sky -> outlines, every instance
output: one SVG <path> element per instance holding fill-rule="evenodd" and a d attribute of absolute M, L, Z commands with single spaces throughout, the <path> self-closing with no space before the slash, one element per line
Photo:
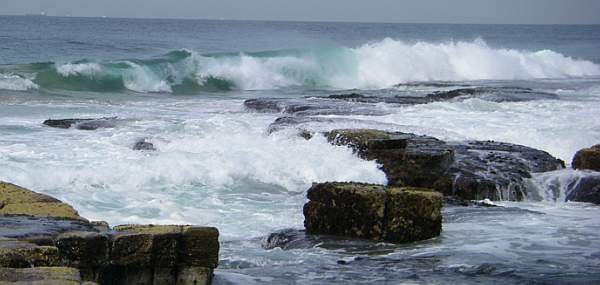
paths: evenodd
<path fill-rule="evenodd" d="M 64 16 L 171 18 L 257 20 L 329 21 L 370 22 L 439 23 L 525 24 L 600 24 L 600 0 L 0 0 L 0 14 L 19 14 L 44 12 L 49 15 Z"/>

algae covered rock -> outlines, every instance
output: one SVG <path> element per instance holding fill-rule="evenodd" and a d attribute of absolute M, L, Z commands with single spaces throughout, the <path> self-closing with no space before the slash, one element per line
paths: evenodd
<path fill-rule="evenodd" d="M 55 266 L 59 265 L 59 259 L 58 248 L 51 246 L 40 246 L 30 243 L 7 238 L 0 237 L 0 267 L 11 267 L 18 268 L 38 266 Z"/>
<path fill-rule="evenodd" d="M 441 231 L 441 221 L 442 195 L 431 190 L 412 188 L 387 188 L 381 185 L 357 183 L 336 183 L 328 183 L 314 184 L 308 191 L 309 202 L 304 206 L 305 226 L 307 234 L 324 234 L 345 236 L 402 243 L 428 239 L 439 235 Z"/>
<path fill-rule="evenodd" d="M 519 145 L 490 141 L 476 141 L 446 142 L 432 137 L 400 132 L 388 132 L 365 129 L 349 129 L 345 130 L 334 130 L 325 134 L 329 141 L 335 145 L 344 145 L 350 147 L 362 158 L 377 161 L 388 178 L 388 186 L 432 188 L 448 196 L 454 196 L 467 200 L 522 200 L 526 191 L 527 181 L 533 172 L 543 172 L 556 170 L 564 167 L 564 163 L 543 151 Z"/>
<path fill-rule="evenodd" d="M 401 243 L 432 238 L 440 235 L 442 228 L 442 216 L 441 212 L 442 204 L 442 195 L 429 189 L 417 188 L 390 188 L 387 190 L 388 196 L 386 207 L 386 214 L 385 233 L 384 240 Z"/>
<path fill-rule="evenodd" d="M 82 219 L 74 208 L 69 205 L 49 196 L 34 192 L 10 183 L 0 182 L 0 215 L 25 215 L 47 217 L 53 217 L 75 219 Z"/>
<path fill-rule="evenodd" d="M 308 234 L 327 234 L 358 237 L 370 239 L 379 240 L 383 238 L 385 208 L 386 204 L 386 193 L 384 187 L 380 185 L 341 183 L 324 183 L 313 185 L 308 191 L 307 197 L 310 201 L 304 206 L 305 226 Z"/>
<path fill-rule="evenodd" d="M 597 171 L 600 171 L 600 144 L 587 148 L 578 151 L 575 155 L 572 162 L 572 167 L 575 169 L 585 169 Z"/>
<path fill-rule="evenodd" d="M 42 284 L 47 285 L 82 284 L 79 272 L 76 268 L 62 267 L 36 267 L 34 268 L 0 268 L 0 284 Z"/>

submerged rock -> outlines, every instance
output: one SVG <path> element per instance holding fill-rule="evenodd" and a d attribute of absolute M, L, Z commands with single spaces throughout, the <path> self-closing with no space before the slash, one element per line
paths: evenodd
<path fill-rule="evenodd" d="M 84 130 L 95 130 L 101 128 L 112 128 L 116 126 L 118 118 L 116 117 L 102 117 L 104 118 L 91 119 L 93 118 L 85 119 L 49 119 L 44 121 L 43 124 L 50 127 L 67 129 L 73 127 L 77 129 Z"/>
<path fill-rule="evenodd" d="M 600 144 L 591 147 L 580 150 L 576 153 L 573 159 L 572 164 L 573 169 L 587 169 L 596 171 L 600 171 Z"/>
<path fill-rule="evenodd" d="M 207 284 L 211 282 L 213 270 L 217 267 L 219 250 L 218 229 L 210 227 L 184 226 L 125 225 L 110 229 L 105 222 L 90 222 L 82 218 L 69 206 L 51 197 L 33 192 L 15 185 L 1 182 L 0 187 L 0 200 L 4 208 L 9 207 L 10 211 L 0 212 L 0 267 L 6 267 L 11 269 L 0 268 L 0 281 L 13 280 L 20 282 L 37 281 L 20 275 L 20 269 L 35 266 L 66 266 L 74 268 L 72 272 L 77 272 L 74 285 L 81 280 L 97 282 L 101 284 Z M 54 275 L 49 274 L 47 279 L 40 279 L 40 284 L 66 284 L 52 279 Z M 19 207 L 10 205 L 35 204 L 43 210 L 33 210 L 29 207 Z"/>
<path fill-rule="evenodd" d="M 595 174 L 583 176 L 579 179 L 572 182 L 568 187 L 568 192 L 566 198 L 567 201 L 583 202 L 587 202 L 596 204 L 600 204 L 600 173 L 593 173 Z"/>
<path fill-rule="evenodd" d="M 389 132 L 360 129 L 336 130 L 324 134 L 332 144 L 350 146 L 361 158 L 378 161 L 387 177 L 389 186 L 409 186 L 431 188 L 450 196 L 456 196 L 466 200 L 521 200 L 524 196 L 526 181 L 533 172 L 542 172 L 555 170 L 564 167 L 564 163 L 545 152 L 524 146 L 490 141 L 445 142 L 432 137 L 398 132 Z"/>
<path fill-rule="evenodd" d="M 304 206 L 305 226 L 307 234 L 324 234 L 354 237 L 398 243 L 404 243 L 432 238 L 440 234 L 442 218 L 441 214 L 442 202 L 442 196 L 438 193 L 426 189 L 410 188 L 387 188 L 381 185 L 357 183 L 320 183 L 312 186 L 308 191 L 307 197 L 310 201 Z"/>
<path fill-rule="evenodd" d="M 136 142 L 133 147 L 133 150 L 151 151 L 155 151 L 156 149 L 154 145 L 150 142 L 146 141 L 146 139 L 143 139 Z"/>
<path fill-rule="evenodd" d="M 376 104 L 410 105 L 425 104 L 458 99 L 475 98 L 496 102 L 515 102 L 537 100 L 550 100 L 560 98 L 556 94 L 538 91 L 529 88 L 513 87 L 469 87 L 445 91 L 437 91 L 425 95 L 405 96 L 368 96 L 356 93 L 346 94 L 337 94 L 328 96 L 296 98 L 262 98 L 245 100 L 244 105 L 247 109 L 262 112 L 275 112 L 291 114 L 298 116 L 331 115 L 384 115 L 390 113 L 384 109 L 378 108 Z"/>

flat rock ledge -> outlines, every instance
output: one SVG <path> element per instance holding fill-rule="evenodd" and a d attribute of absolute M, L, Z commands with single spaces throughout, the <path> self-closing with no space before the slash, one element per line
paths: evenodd
<path fill-rule="evenodd" d="M 82 217 L 70 206 L 51 197 L 33 192 L 12 184 L 0 182 L 0 284 L 210 284 L 214 270 L 218 265 L 219 243 L 218 239 L 219 233 L 216 228 L 181 225 L 124 225 L 111 228 L 104 222 L 90 222 Z"/>
<path fill-rule="evenodd" d="M 442 227 L 442 195 L 432 190 L 419 188 L 397 188 L 380 185 L 346 182 L 327 182 L 313 185 L 308 191 L 307 197 L 310 201 L 304 205 L 305 226 L 307 234 L 320 234 L 344 236 L 396 243 L 405 243 L 429 239 L 440 235 Z"/>
<path fill-rule="evenodd" d="M 434 189 L 448 196 L 454 196 L 464 200 L 504 200 L 519 201 L 523 199 L 526 193 L 527 179 L 532 177 L 532 173 L 551 171 L 564 168 L 564 162 L 543 151 L 519 145 L 492 141 L 476 141 L 446 142 L 433 137 L 397 132 L 390 132 L 367 129 L 342 129 L 324 133 L 331 144 L 350 147 L 363 159 L 377 161 L 388 178 L 388 186 L 401 187 L 420 187 Z"/>

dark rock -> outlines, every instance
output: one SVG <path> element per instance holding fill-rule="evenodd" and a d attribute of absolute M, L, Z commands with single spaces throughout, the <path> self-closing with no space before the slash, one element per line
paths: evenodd
<path fill-rule="evenodd" d="M 147 141 L 144 139 L 141 140 L 136 142 L 133 147 L 133 150 L 152 151 L 155 151 L 156 149 L 152 143 Z"/>
<path fill-rule="evenodd" d="M 579 179 L 572 182 L 568 187 L 568 192 L 566 197 L 566 201 L 587 202 L 596 204 L 600 204 L 600 173 L 594 173 L 582 177 Z"/>
<path fill-rule="evenodd" d="M 456 89 L 448 91 L 438 91 L 425 95 L 403 96 L 368 96 L 354 93 L 348 94 L 337 94 L 321 97 L 287 98 L 262 98 L 246 100 L 244 104 L 247 109 L 262 112 L 277 112 L 301 116 L 324 115 L 384 115 L 388 112 L 376 107 L 376 104 L 413 105 L 468 98 L 475 98 L 496 102 L 514 102 L 549 99 L 559 99 L 558 95 L 551 93 L 537 91 L 528 88 L 514 87 L 470 87 Z"/>
<path fill-rule="evenodd" d="M 572 167 L 575 169 L 587 169 L 596 171 L 600 171 L 600 144 L 585 149 L 579 150 L 575 155 L 572 162 Z"/>
<path fill-rule="evenodd" d="M 270 249 L 279 248 L 284 249 L 293 248 L 295 243 L 299 241 L 302 242 L 306 237 L 304 231 L 301 231 L 293 229 L 285 229 L 271 234 L 265 237 L 261 242 L 261 247 L 264 249 Z"/>
<path fill-rule="evenodd" d="M 531 173 L 551 171 L 564 167 L 564 163 L 546 152 L 519 145 L 489 141 L 446 142 L 430 137 L 398 132 L 394 133 L 360 129 L 352 130 L 335 130 L 325 134 L 332 144 L 349 146 L 363 158 L 376 161 L 382 165 L 382 169 L 386 174 L 389 186 L 405 186 L 422 187 L 435 189 L 447 195 L 460 197 L 465 200 L 523 200 L 526 186 L 526 179 L 531 178 Z M 404 139 L 406 146 L 402 147 L 404 143 L 398 143 Z"/>
<path fill-rule="evenodd" d="M 87 119 L 49 119 L 44 121 L 43 124 L 50 127 L 67 129 L 73 127 L 77 129 L 84 130 L 95 130 L 99 128 L 112 128 L 116 126 L 118 119 L 117 117 L 102 117 L 104 118 L 91 119 L 93 118 Z"/>
<path fill-rule="evenodd" d="M 439 193 L 429 190 L 413 188 L 386 188 L 380 185 L 357 183 L 322 183 L 313 185 L 308 191 L 307 195 L 309 202 L 304 206 L 305 226 L 307 234 L 324 234 L 345 236 L 402 243 L 428 239 L 439 235 L 441 231 L 441 218 L 442 197 Z"/>

